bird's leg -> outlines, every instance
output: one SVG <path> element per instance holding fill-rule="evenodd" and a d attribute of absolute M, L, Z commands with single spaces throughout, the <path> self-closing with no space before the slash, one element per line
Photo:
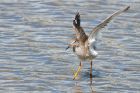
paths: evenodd
<path fill-rule="evenodd" d="M 90 63 L 90 84 L 92 84 L 92 60 Z"/>
<path fill-rule="evenodd" d="M 76 78 L 81 70 L 82 65 L 81 60 L 77 70 L 74 74 L 73 80 Z"/>

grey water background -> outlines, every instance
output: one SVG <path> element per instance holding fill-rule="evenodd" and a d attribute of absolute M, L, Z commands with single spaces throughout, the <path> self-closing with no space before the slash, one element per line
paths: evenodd
<path fill-rule="evenodd" d="M 140 0 L 0 0 L 0 91 L 8 93 L 15 93 L 19 91 L 27 92 L 33 91 L 39 93 L 91 93 L 92 90 L 95 93 L 140 93 Z M 99 54 L 97 58 L 93 60 L 94 68 L 93 74 L 95 74 L 93 78 L 93 83 L 91 87 L 89 85 L 89 81 L 90 81 L 88 72 L 89 72 L 90 62 L 83 62 L 83 68 L 81 74 L 77 80 L 72 81 L 73 75 L 71 70 L 71 66 L 75 68 L 79 65 L 79 61 L 77 57 L 73 54 L 71 50 L 65 51 L 65 49 L 67 46 L 74 33 L 72 26 L 72 20 L 76 12 L 79 11 L 81 15 L 82 24 L 87 34 L 98 24 L 104 19 L 110 15 L 114 12 L 125 7 L 126 5 L 130 5 L 132 7 L 128 11 L 115 18 L 104 30 L 103 28 L 100 35 L 101 39 L 97 46 L 97 50 Z"/>

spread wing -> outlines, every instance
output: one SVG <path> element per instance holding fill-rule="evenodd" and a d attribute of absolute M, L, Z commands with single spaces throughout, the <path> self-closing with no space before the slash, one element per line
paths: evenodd
<path fill-rule="evenodd" d="M 86 41 L 88 37 L 84 31 L 80 24 L 80 14 L 78 12 L 75 16 L 75 20 L 74 18 L 73 23 L 74 29 L 76 33 L 76 39 L 80 42 L 85 42 Z"/>
<path fill-rule="evenodd" d="M 75 45 L 78 45 L 80 43 L 82 44 L 82 43 L 84 44 L 86 40 L 88 39 L 88 36 L 86 34 L 80 24 L 80 14 L 78 13 L 75 15 L 75 19 L 73 21 L 74 30 L 77 33 L 75 34 L 75 38 L 74 38 L 73 42 L 70 43 L 69 46 L 66 48 L 66 51 L 68 48 L 73 47 L 74 52 L 75 51 Z M 78 44 L 77 43 L 78 43 Z"/>
<path fill-rule="evenodd" d="M 98 31 L 99 31 L 103 28 L 116 16 L 122 13 L 123 12 L 127 11 L 130 7 L 131 6 L 129 6 L 125 7 L 125 8 L 114 13 L 110 16 L 108 17 L 98 25 L 94 28 L 93 29 L 91 33 L 89 35 L 88 42 L 90 43 L 94 41 L 95 41 L 95 39 L 97 35 Z"/>

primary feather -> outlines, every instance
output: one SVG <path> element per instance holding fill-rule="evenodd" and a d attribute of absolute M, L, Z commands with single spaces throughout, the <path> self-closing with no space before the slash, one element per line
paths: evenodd
<path fill-rule="evenodd" d="M 93 29 L 91 33 L 90 32 L 88 40 L 89 42 L 93 41 L 95 41 L 91 39 L 95 39 L 97 35 L 98 31 L 99 31 L 106 26 L 107 26 L 107 25 L 113 18 L 117 16 L 123 12 L 127 11 L 130 7 L 131 6 L 129 6 L 125 7 L 125 8 L 114 13 L 110 16 L 108 17 L 98 25 L 94 28 Z"/>

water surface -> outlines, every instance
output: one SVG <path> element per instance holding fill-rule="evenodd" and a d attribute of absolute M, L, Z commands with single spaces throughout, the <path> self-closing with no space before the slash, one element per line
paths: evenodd
<path fill-rule="evenodd" d="M 49 93 L 91 93 L 92 89 L 96 93 L 139 93 L 140 91 L 140 29 L 139 31 L 140 23 L 140 0 L 75 0 L 77 1 L 72 0 L 66 1 L 68 0 L 1 0 L 0 3 L 0 91 L 6 92 L 23 91 L 35 91 Z M 101 39 L 97 47 L 99 55 L 94 61 L 94 69 L 93 73 L 95 77 L 93 79 L 93 83 L 91 87 L 89 85 L 89 69 L 90 65 L 87 61 L 83 63 L 84 67 L 83 67 L 81 75 L 78 80 L 73 81 L 71 67 L 75 67 L 75 70 L 79 63 L 78 58 L 73 54 L 71 50 L 65 52 L 65 49 L 74 32 L 72 28 L 72 20 L 76 12 L 79 11 L 81 15 L 82 25 L 85 29 L 88 34 L 92 29 L 94 27 L 101 22 L 101 21 L 114 12 L 126 6 L 126 5 L 130 5 L 132 7 L 127 12 L 122 14 L 114 19 L 105 29 L 103 29 L 100 35 Z"/>

